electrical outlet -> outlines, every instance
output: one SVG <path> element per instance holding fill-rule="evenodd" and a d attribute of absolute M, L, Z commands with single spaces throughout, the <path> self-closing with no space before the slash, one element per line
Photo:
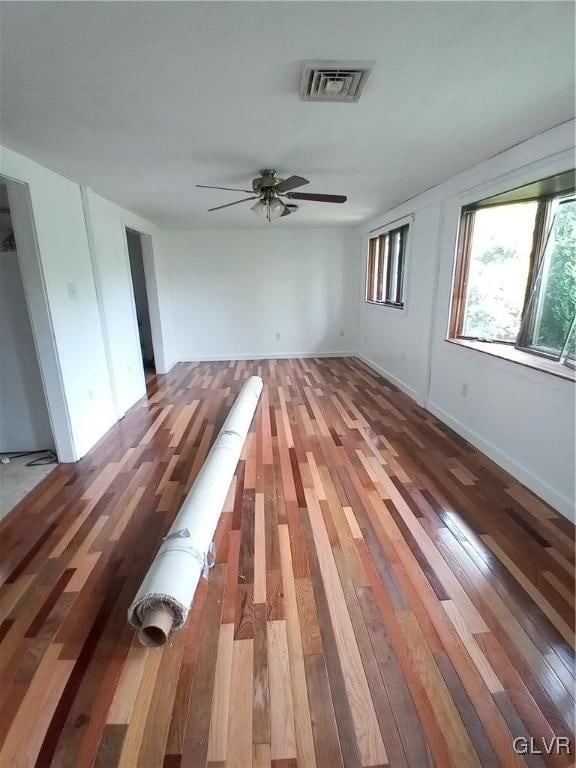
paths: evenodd
<path fill-rule="evenodd" d="M 344 337 L 345 334 L 343 330 L 340 331 L 340 336 L 343 337 Z"/>
<path fill-rule="evenodd" d="M 280 340 L 281 336 L 280 332 L 276 332 L 276 340 Z"/>
<path fill-rule="evenodd" d="M 88 396 L 91 401 L 93 401 L 97 398 L 96 397 L 94 390 L 90 389 L 88 389 Z"/>
<path fill-rule="evenodd" d="M 75 282 L 68 282 L 67 284 L 67 288 L 68 298 L 71 300 L 76 300 L 78 297 L 77 286 Z"/>
<path fill-rule="evenodd" d="M 466 398 L 468 394 L 468 385 L 467 383 L 463 383 L 461 389 L 461 396 L 464 398 Z"/>

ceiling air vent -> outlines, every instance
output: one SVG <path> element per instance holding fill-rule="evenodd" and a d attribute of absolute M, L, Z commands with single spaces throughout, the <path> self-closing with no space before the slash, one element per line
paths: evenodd
<path fill-rule="evenodd" d="M 364 62 L 354 61 L 350 62 L 334 61 L 304 61 L 300 83 L 300 99 L 305 101 L 342 102 L 354 103 L 358 101 L 363 91 L 374 63 L 373 61 Z"/>

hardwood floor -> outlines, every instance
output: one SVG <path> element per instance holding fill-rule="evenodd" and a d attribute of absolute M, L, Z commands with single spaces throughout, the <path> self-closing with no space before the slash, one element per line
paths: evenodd
<path fill-rule="evenodd" d="M 178 365 L 171 373 L 148 381 L 149 395 L 78 465 L 61 465 L 0 524 L 0 768 L 114 766 L 153 768 L 223 767 L 328 768 L 367 766 L 572 766 L 574 755 L 546 753 L 542 738 L 571 737 L 574 720 L 574 527 L 401 392 L 354 360 L 320 359 Z M 127 608 L 246 375 L 262 375 L 265 389 L 216 534 L 216 565 L 199 587 L 187 625 L 162 649 L 141 648 L 126 621 Z M 521 755 L 513 750 L 513 737 L 533 737 L 541 754 Z"/>

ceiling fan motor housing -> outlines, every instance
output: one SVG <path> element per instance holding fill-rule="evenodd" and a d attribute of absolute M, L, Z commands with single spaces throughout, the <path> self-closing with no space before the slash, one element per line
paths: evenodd
<path fill-rule="evenodd" d="M 253 179 L 252 185 L 254 192 L 259 193 L 259 194 L 266 190 L 272 189 L 285 180 L 278 176 L 275 170 L 268 169 L 260 170 L 261 176 Z"/>

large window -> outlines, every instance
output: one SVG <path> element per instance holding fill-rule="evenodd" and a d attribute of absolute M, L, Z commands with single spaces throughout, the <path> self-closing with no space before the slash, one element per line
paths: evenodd
<path fill-rule="evenodd" d="M 576 209 L 575 172 L 571 171 L 467 206 L 462 211 L 453 294 L 450 333 L 451 338 L 473 342 L 494 343 L 574 367 L 576 280 Z"/>
<path fill-rule="evenodd" d="M 366 284 L 366 301 L 400 308 L 404 307 L 404 280 L 406 245 L 408 230 L 408 224 L 389 230 L 369 239 Z"/>

